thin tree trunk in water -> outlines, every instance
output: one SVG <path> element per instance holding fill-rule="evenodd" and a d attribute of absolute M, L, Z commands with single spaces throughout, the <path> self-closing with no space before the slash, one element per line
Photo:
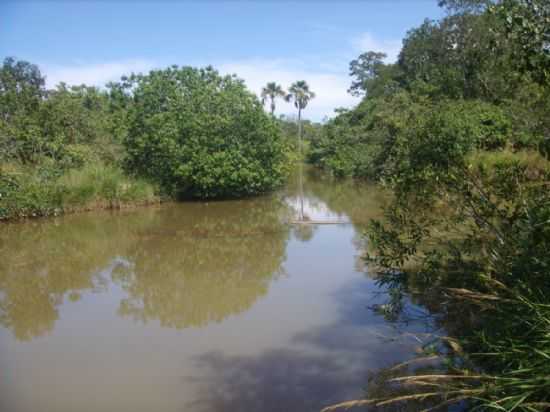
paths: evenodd
<path fill-rule="evenodd" d="M 299 179 L 300 201 L 300 214 L 299 219 L 301 222 L 304 218 L 304 213 L 303 190 L 303 175 L 302 152 L 302 148 L 301 125 L 301 108 L 299 108 L 298 115 L 298 128 L 299 162 Z"/>
<path fill-rule="evenodd" d="M 274 99 L 272 99 L 271 104 L 271 113 L 272 117 L 274 116 L 275 104 Z"/>
<path fill-rule="evenodd" d="M 302 151 L 302 138 L 301 133 L 302 135 L 301 120 L 301 108 L 299 108 L 298 115 L 298 133 L 299 149 L 300 159 L 301 161 Z"/>
<path fill-rule="evenodd" d="M 304 220 L 304 204 L 303 197 L 304 199 L 303 190 L 303 165 L 301 161 L 300 160 L 299 169 L 299 180 L 300 200 L 300 213 L 299 220 L 302 221 Z"/>

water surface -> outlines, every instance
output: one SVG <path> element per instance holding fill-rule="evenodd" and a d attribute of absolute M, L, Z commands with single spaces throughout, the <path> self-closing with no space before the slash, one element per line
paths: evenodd
<path fill-rule="evenodd" d="M 398 327 L 368 309 L 380 299 L 379 291 L 360 257 L 366 244 L 361 234 L 368 219 L 379 216 L 384 196 L 372 186 L 330 180 L 309 172 L 303 187 L 305 219 L 348 222 L 336 225 L 289 225 L 296 217 L 299 192 L 294 180 L 281 193 L 254 199 L 217 202 L 190 202 L 119 212 L 97 212 L 0 226 L 0 411 L 13 412 L 115 412 L 185 411 L 210 412 L 259 411 L 317 411 L 323 406 L 360 396 L 372 372 L 409 358 L 420 344 L 414 333 L 424 331 L 425 325 L 415 324 Z"/>

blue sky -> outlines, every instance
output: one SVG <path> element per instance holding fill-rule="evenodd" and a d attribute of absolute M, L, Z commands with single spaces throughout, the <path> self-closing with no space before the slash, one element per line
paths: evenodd
<path fill-rule="evenodd" d="M 306 110 L 305 116 L 315 120 L 331 115 L 335 107 L 351 107 L 357 101 L 345 92 L 350 82 L 348 75 L 349 61 L 365 50 L 386 51 L 391 61 L 397 55 L 403 37 L 408 29 L 417 26 L 426 18 L 439 18 L 442 14 L 435 0 L 321 0 L 304 0 L 299 2 L 263 0 L 150 1 L 67 0 L 63 1 L 5 1 L 0 1 L 0 57 L 13 56 L 38 64 L 45 75 L 50 87 L 63 80 L 70 84 L 82 83 L 99 85 L 132 71 L 145 71 L 173 64 L 201 66 L 211 64 L 224 73 L 235 73 L 245 80 L 250 89 L 257 93 L 267 81 L 277 81 L 286 87 L 294 80 L 307 80 L 318 96 Z M 290 106 L 280 103 L 278 113 L 288 113 L 293 110 Z"/>

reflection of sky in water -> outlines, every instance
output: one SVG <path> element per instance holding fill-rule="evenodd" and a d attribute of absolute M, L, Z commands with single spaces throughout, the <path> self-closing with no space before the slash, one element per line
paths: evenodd
<path fill-rule="evenodd" d="M 330 210 L 330 208 L 321 200 L 311 195 L 307 195 L 302 198 L 299 196 L 286 197 L 285 202 L 291 207 L 294 213 L 294 217 L 297 218 L 300 213 L 300 209 L 303 208 L 304 220 L 318 221 L 323 222 L 349 222 L 349 219 L 347 215 L 343 213 L 336 213 Z"/>
<path fill-rule="evenodd" d="M 360 396 L 370 372 L 408 358 L 421 343 L 427 324 L 414 322 L 397 328 L 367 308 L 381 300 L 376 285 L 357 264 L 357 233 L 353 225 L 322 225 L 305 232 L 279 223 L 280 209 L 265 199 L 169 205 L 156 211 L 142 209 L 126 214 L 95 214 L 67 217 L 14 233 L 11 266 L 0 266 L 0 296 L 2 302 L 23 303 L 22 311 L 1 313 L 13 317 L 0 328 L 0 411 L 19 412 L 178 411 L 231 412 L 317 411 L 328 404 Z M 304 199 L 304 211 L 311 220 L 347 220 L 346 213 L 333 213 L 321 199 L 309 193 Z M 300 206 L 299 199 L 291 197 L 285 200 L 293 208 Z M 18 340 L 13 334 L 15 329 L 24 331 Z"/>

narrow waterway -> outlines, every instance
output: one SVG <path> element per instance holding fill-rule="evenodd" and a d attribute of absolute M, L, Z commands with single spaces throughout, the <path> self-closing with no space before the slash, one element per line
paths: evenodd
<path fill-rule="evenodd" d="M 418 336 L 431 327 L 424 322 L 391 323 L 369 308 L 384 299 L 360 257 L 366 245 L 361 232 L 369 219 L 380 215 L 384 196 L 375 187 L 330 179 L 308 171 L 301 191 L 293 179 L 285 190 L 270 196 L 245 200 L 213 202 L 189 202 L 118 212 L 96 212 L 0 226 L 0 412 L 171 412 L 175 411 L 218 412 L 316 411 L 329 404 L 360 397 L 370 377 L 379 370 L 410 358 L 420 346 Z M 305 220 L 337 221 L 341 224 L 288 224 L 297 218 L 303 202 Z"/>

